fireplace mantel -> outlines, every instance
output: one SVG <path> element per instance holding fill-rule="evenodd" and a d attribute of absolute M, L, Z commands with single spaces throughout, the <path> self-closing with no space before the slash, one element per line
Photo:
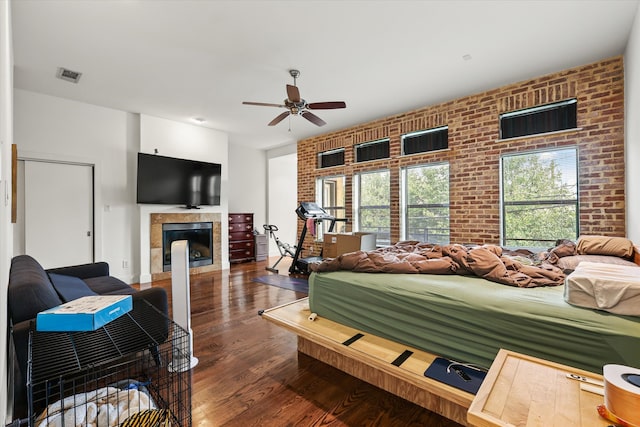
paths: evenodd
<path fill-rule="evenodd" d="M 150 264 L 152 280 L 159 280 L 171 278 L 171 272 L 163 272 L 162 224 L 169 223 L 180 223 L 211 222 L 213 225 L 213 264 L 209 265 L 190 268 L 190 274 L 196 274 L 220 270 L 222 269 L 221 254 L 221 213 L 202 212 L 204 213 L 150 213 Z"/>

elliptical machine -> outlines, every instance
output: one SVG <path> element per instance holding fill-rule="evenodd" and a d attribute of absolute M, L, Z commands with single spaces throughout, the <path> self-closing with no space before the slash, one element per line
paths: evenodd
<path fill-rule="evenodd" d="M 264 224 L 263 227 L 265 232 L 269 232 L 270 237 L 274 239 L 280 253 L 280 257 L 272 267 L 267 266 L 266 269 L 267 270 L 277 274 L 279 271 L 276 267 L 284 257 L 293 257 L 294 259 L 296 247 L 294 244 L 293 246 L 283 242 L 279 239 L 275 233 L 278 229 L 277 225 L 269 224 Z"/>

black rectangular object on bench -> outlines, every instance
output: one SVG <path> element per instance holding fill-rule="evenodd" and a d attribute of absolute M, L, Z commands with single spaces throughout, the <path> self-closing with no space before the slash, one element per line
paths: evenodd
<path fill-rule="evenodd" d="M 439 357 L 438 356 L 431 364 L 424 373 L 425 376 L 473 394 L 476 394 L 486 375 L 486 371 L 470 366 L 466 364 Z"/>

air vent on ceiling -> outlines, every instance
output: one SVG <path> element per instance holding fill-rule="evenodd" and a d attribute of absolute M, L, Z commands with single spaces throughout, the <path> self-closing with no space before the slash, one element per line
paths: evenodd
<path fill-rule="evenodd" d="M 79 80 L 83 73 L 74 71 L 61 67 L 59 67 L 56 76 L 60 79 L 68 81 L 74 83 L 78 83 Z"/>

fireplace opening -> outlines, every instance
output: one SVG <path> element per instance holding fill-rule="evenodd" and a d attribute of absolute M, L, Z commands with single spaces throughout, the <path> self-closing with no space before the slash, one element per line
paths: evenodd
<path fill-rule="evenodd" d="M 187 240 L 189 249 L 189 268 L 213 264 L 213 246 L 212 242 L 213 234 L 213 222 L 196 222 L 194 223 L 168 223 L 162 224 L 163 254 L 163 271 L 171 271 L 171 242 L 179 240 Z"/>

